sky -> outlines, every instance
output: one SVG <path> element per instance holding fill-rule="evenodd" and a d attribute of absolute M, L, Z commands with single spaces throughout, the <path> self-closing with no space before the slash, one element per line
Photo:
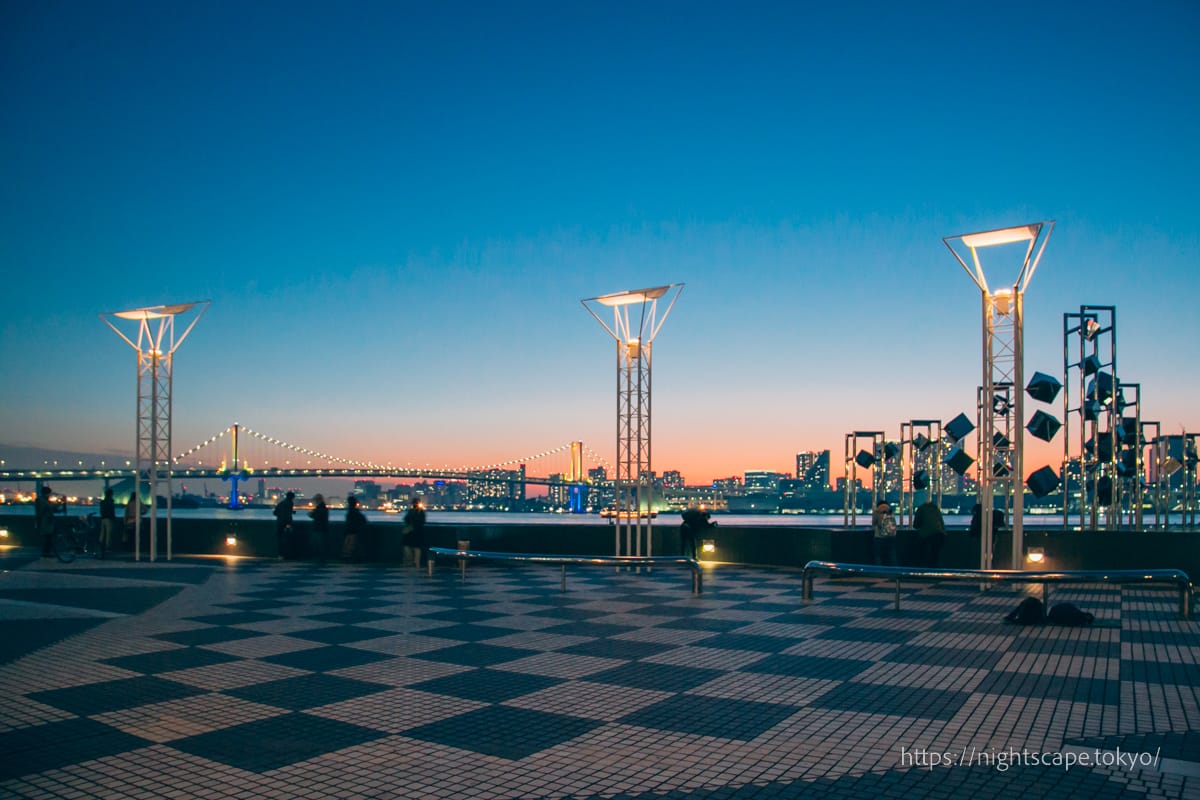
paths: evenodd
<path fill-rule="evenodd" d="M 615 460 L 615 345 L 579 301 L 610 292 L 684 282 L 685 288 L 653 346 L 653 465 L 697 483 L 755 468 L 793 472 L 797 451 L 833 449 L 836 472 L 847 431 L 881 430 L 898 439 L 901 421 L 972 414 L 981 372 L 981 296 L 941 241 L 945 236 L 1054 219 L 1057 224 L 1025 299 L 1025 370 L 1063 375 L 1063 315 L 1085 304 L 1117 306 L 1119 378 L 1142 383 L 1142 415 L 1171 432 L 1196 429 L 1200 200 L 1200 6 L 1193 2 L 1112 3 L 436 2 L 185 2 L 0 0 L 0 446 L 133 453 L 136 357 L 97 315 L 169 302 L 212 301 L 174 359 L 174 449 L 179 451 L 236 422 L 325 453 L 374 462 L 480 465 L 526 456 L 576 440 Z M 1062 459 L 1062 439 L 1026 455 L 1027 471 Z"/>

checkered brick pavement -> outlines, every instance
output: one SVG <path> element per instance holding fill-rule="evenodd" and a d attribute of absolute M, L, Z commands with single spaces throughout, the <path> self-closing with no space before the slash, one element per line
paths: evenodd
<path fill-rule="evenodd" d="M 565 594 L 556 568 L 471 565 L 463 582 L 457 569 L 445 568 L 432 578 L 412 569 L 264 562 L 56 563 L 8 558 L 0 591 L 0 798 L 533 798 L 588 797 L 696 799 L 819 796 L 869 797 L 1032 796 L 1081 797 L 1200 797 L 1200 625 L 1178 620 L 1173 592 L 1093 586 L 1055 589 L 1052 602 L 1068 600 L 1097 615 L 1092 629 L 1011 627 L 1000 620 L 1021 598 L 1014 590 L 947 584 L 906 584 L 900 612 L 893 610 L 894 584 L 865 580 L 817 580 L 814 603 L 802 602 L 798 572 L 719 565 L 707 571 L 703 596 L 691 596 L 687 571 L 622 572 L 600 568 L 570 570 Z M 913 752 L 1117 752 L 1158 753 L 1157 768 L 961 765 L 921 769 Z"/>

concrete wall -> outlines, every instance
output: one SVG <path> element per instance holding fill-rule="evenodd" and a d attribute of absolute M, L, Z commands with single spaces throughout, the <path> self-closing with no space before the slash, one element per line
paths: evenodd
<path fill-rule="evenodd" d="M 1025 533 L 1026 546 L 1043 546 L 1047 558 L 1040 567 L 1047 570 L 1096 569 L 1178 568 L 1200 581 L 1200 532 L 1073 532 L 1032 530 Z M 748 564 L 801 567 L 811 559 L 859 563 L 869 561 L 870 531 L 797 527 L 746 527 L 718 525 L 711 534 L 717 548 L 711 560 Z M 473 549 L 507 552 L 525 552 L 579 555 L 614 553 L 614 526 L 559 524 L 434 524 L 428 526 L 430 545 L 454 548 L 459 539 L 469 540 Z M 176 519 L 172 523 L 175 554 L 230 554 L 265 557 L 277 556 L 274 523 L 270 520 L 221 522 L 216 520 Z M 970 568 L 979 566 L 979 540 L 964 531 L 949 531 L 940 566 Z M 401 554 L 400 525 L 370 525 L 378 560 L 399 561 Z M 41 547 L 33 538 L 32 517 L 0 514 L 0 526 L 10 529 L 9 544 Z M 653 528 L 655 555 L 679 554 L 678 525 L 661 523 Z M 999 534 L 996 540 L 997 567 L 1008 568 L 1009 534 Z M 331 523 L 334 557 L 340 551 L 341 523 Z M 229 533 L 237 537 L 237 548 L 226 547 L 225 539 Z M 165 554 L 165 533 L 160 529 L 160 553 Z M 306 534 L 310 528 L 302 523 L 298 530 Z"/>

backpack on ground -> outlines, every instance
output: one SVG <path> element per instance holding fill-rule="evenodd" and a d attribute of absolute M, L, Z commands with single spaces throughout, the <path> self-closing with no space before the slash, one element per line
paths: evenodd
<path fill-rule="evenodd" d="M 1027 597 L 1012 611 L 1005 618 L 1005 622 L 1022 625 L 1039 625 L 1045 623 L 1045 611 L 1043 603 L 1039 599 L 1032 597 Z"/>
<path fill-rule="evenodd" d="M 1068 626 L 1091 626 L 1094 620 L 1094 615 L 1083 611 L 1073 604 L 1065 602 L 1052 606 L 1046 616 L 1049 621 L 1059 625 Z"/>

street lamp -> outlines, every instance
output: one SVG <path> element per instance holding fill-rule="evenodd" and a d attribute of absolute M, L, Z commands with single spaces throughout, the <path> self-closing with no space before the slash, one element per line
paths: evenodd
<path fill-rule="evenodd" d="M 136 460 L 133 492 L 135 508 L 135 559 L 140 559 L 141 516 L 140 511 L 140 486 L 145 469 L 147 473 L 151 510 L 149 517 L 149 557 L 152 562 L 157 558 L 157 521 L 156 502 L 158 481 L 162 478 L 166 483 L 167 561 L 172 557 L 171 511 L 172 507 L 172 421 L 171 417 L 172 403 L 173 355 L 210 305 L 210 301 L 157 306 L 101 314 L 100 319 L 137 352 L 137 383 Z M 113 319 L 137 323 L 137 333 L 132 339 L 114 324 Z M 176 338 L 176 319 L 194 311 L 195 315 L 181 334 Z"/>
<path fill-rule="evenodd" d="M 1055 222 L 1049 221 L 1013 227 L 947 237 L 943 241 L 970 278 L 980 289 L 982 298 L 983 364 L 979 403 L 980 427 L 978 477 L 982 529 L 980 558 L 982 570 L 991 568 L 993 556 L 993 512 L 996 486 L 1012 486 L 1012 541 L 1011 568 L 1018 569 L 1023 557 L 1023 435 L 1024 431 L 1023 372 L 1023 295 L 1035 272 Z M 990 284 L 980 261 L 980 251 L 999 247 L 1011 258 L 1023 251 L 1015 278 L 1006 283 Z"/>
<path fill-rule="evenodd" d="M 684 285 L 681 283 L 609 294 L 580 301 L 585 308 L 616 341 L 617 371 L 616 508 L 615 555 L 652 555 L 651 531 L 653 480 L 651 462 L 651 387 L 652 343 L 669 315 Z M 612 320 L 611 326 L 597 312 L 605 313 L 611 308 Z M 659 317 L 658 306 L 660 299 L 667 303 L 665 311 Z"/>

